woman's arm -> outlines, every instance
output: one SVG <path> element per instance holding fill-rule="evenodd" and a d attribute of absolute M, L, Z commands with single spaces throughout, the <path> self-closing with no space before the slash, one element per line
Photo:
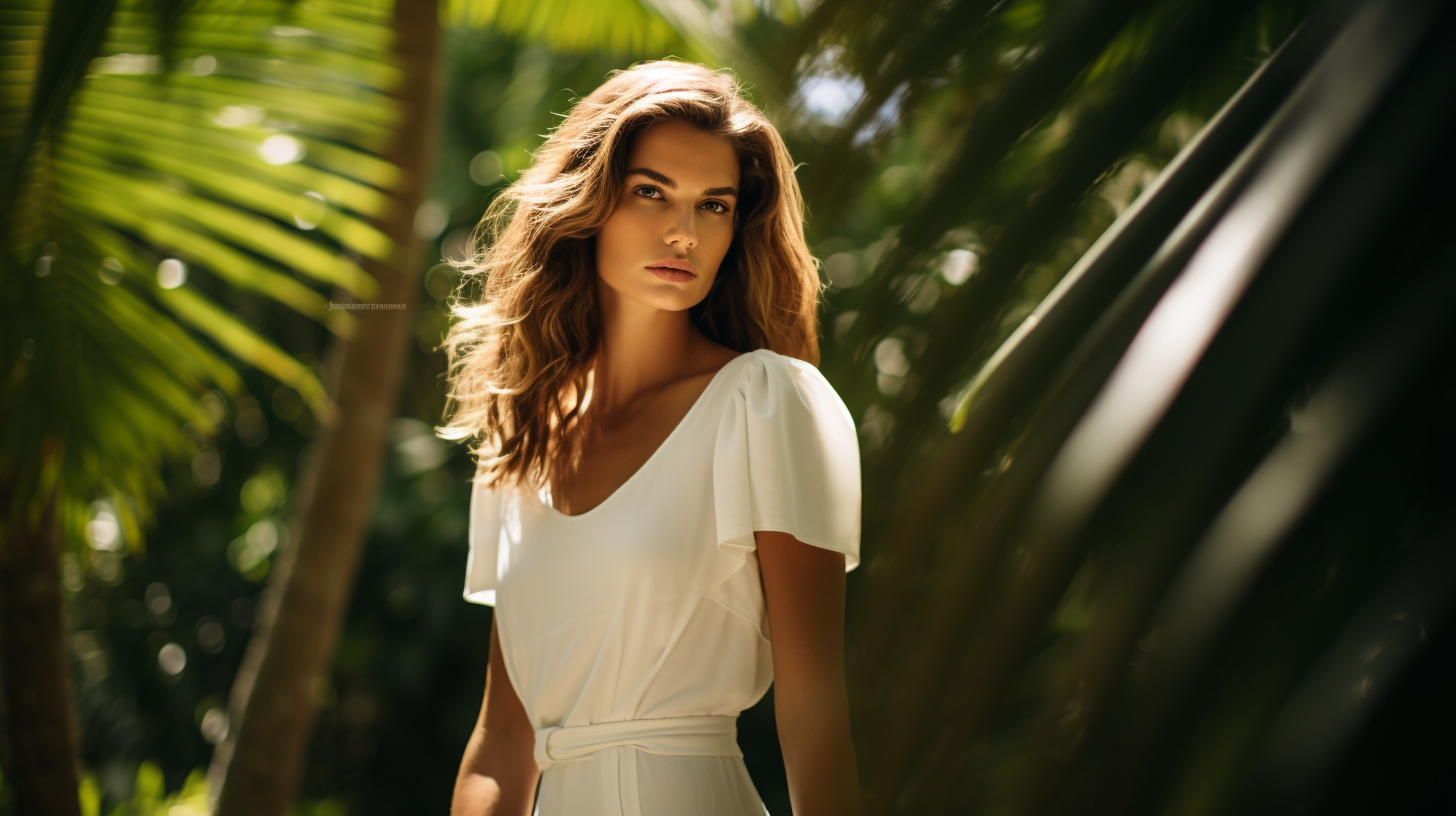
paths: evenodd
<path fill-rule="evenodd" d="M 539 772 L 534 757 L 534 730 L 505 670 L 496 625 L 493 619 L 484 699 L 476 726 L 464 753 L 452 799 L 451 816 L 527 816 L 531 815 Z"/>
<path fill-rule="evenodd" d="M 774 705 L 794 816 L 854 816 L 860 812 L 857 773 L 850 729 L 844 670 L 843 624 L 845 605 L 845 562 L 842 554 L 803 543 L 785 532 L 755 532 L 769 620 L 775 676 Z"/>

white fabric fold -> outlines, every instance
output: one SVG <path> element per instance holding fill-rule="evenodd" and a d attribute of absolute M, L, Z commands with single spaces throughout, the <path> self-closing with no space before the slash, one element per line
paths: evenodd
<path fill-rule="evenodd" d="M 469 602 L 491 606 L 495 605 L 497 575 L 501 572 L 500 557 L 505 550 L 501 545 L 503 528 L 501 515 L 502 505 L 502 493 L 488 489 L 473 481 L 469 514 L 470 518 L 467 536 L 468 548 L 465 589 L 462 596 Z"/>
<path fill-rule="evenodd" d="M 758 574 L 755 531 L 788 532 L 801 542 L 844 554 L 847 572 L 859 565 L 861 485 L 857 434 L 849 411 L 817 368 L 803 361 L 778 355 L 758 355 L 747 363 L 721 415 L 713 453 L 714 516 L 721 557 L 710 598 L 753 623 L 765 640 L 771 638 Z"/>

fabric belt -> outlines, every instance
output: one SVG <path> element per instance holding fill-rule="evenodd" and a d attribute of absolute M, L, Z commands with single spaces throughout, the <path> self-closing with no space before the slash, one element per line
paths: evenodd
<path fill-rule="evenodd" d="M 542 771 L 557 762 L 584 759 L 594 752 L 607 748 L 624 746 L 637 748 L 648 753 L 693 756 L 726 756 L 743 757 L 736 740 L 736 715 L 704 715 L 696 716 L 615 721 L 576 726 L 539 728 L 535 732 L 535 760 Z"/>

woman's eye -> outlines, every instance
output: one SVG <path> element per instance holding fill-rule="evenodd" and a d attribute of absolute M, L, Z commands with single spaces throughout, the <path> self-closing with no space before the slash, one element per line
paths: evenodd
<path fill-rule="evenodd" d="M 726 213 L 729 211 L 726 205 L 718 201 L 710 201 L 705 203 L 704 207 L 709 207 L 713 212 L 722 213 Z"/>
<path fill-rule="evenodd" d="M 660 196 L 660 191 L 655 187 L 643 185 L 633 189 L 634 194 L 640 195 L 645 198 L 655 198 Z"/>

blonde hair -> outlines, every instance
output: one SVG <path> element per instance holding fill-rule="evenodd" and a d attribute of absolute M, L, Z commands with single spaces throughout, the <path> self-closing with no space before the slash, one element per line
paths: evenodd
<path fill-rule="evenodd" d="M 446 439 L 474 439 L 478 481 L 490 486 L 509 483 L 544 484 L 551 462 L 581 422 L 581 408 L 601 332 L 597 298 L 594 238 L 617 204 L 632 140 L 656 123 L 675 119 L 730 140 L 740 160 L 741 188 L 732 243 L 707 297 L 688 311 L 691 321 L 711 340 L 741 352 L 765 348 L 817 364 L 820 278 L 803 236 L 803 202 L 788 149 L 772 123 L 742 95 L 733 78 L 698 65 L 673 61 L 650 61 L 616 73 L 574 107 L 534 153 L 531 166 L 494 200 L 471 236 L 471 258 L 453 263 L 462 273 L 462 284 L 451 304 L 454 321 L 443 343 L 449 360 L 446 423 L 438 432 Z M 461 295 L 482 283 L 480 302 L 470 303 Z"/>

